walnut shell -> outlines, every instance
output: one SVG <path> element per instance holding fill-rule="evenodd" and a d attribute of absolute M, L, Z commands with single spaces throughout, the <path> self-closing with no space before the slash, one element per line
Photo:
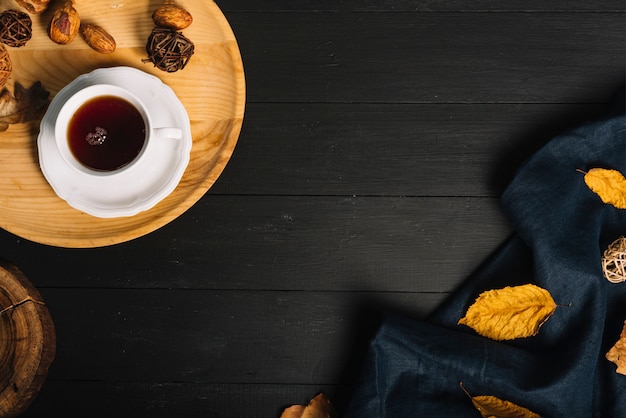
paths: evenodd
<path fill-rule="evenodd" d="M 52 41 L 59 44 L 67 44 L 71 42 L 79 31 L 80 23 L 80 18 L 78 12 L 73 6 L 73 1 L 68 1 L 63 8 L 57 10 L 50 21 L 49 30 L 49 36 Z"/>
<path fill-rule="evenodd" d="M 29 13 L 36 14 L 42 13 L 47 7 L 50 0 L 16 0 L 17 4 L 26 9 Z"/>
<path fill-rule="evenodd" d="M 91 48 L 100 53 L 107 54 L 114 52 L 116 48 L 116 43 L 114 38 L 100 26 L 89 24 L 80 25 L 80 32 L 85 41 Z"/>
<path fill-rule="evenodd" d="M 181 30 L 190 26 L 193 21 L 192 15 L 185 9 L 179 6 L 168 4 L 159 7 L 153 12 L 152 19 L 157 26 L 175 30 Z"/>

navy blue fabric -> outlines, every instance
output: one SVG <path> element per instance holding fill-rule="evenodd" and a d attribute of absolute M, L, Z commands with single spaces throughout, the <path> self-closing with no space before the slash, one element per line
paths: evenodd
<path fill-rule="evenodd" d="M 472 395 L 493 395 L 525 407 L 545 417 L 626 417 L 626 377 L 615 372 L 615 365 L 604 358 L 605 354 L 618 339 L 626 316 L 626 283 L 612 284 L 602 276 L 601 254 L 612 241 L 626 234 L 626 211 L 603 203 L 584 183 L 583 174 L 577 171 L 598 167 L 616 169 L 626 174 L 626 119 L 623 114 L 586 124 L 551 140 L 521 167 L 502 196 L 501 204 L 515 232 L 465 283 L 426 320 L 418 320 L 388 314 L 370 344 L 361 379 L 347 409 L 346 417 L 400 418 L 405 417 L 480 417 L 460 387 L 460 381 Z M 505 342 L 497 342 L 479 336 L 469 328 L 456 323 L 479 294 L 486 290 L 532 282 L 548 290 L 561 306 L 543 326 L 537 336 Z"/>

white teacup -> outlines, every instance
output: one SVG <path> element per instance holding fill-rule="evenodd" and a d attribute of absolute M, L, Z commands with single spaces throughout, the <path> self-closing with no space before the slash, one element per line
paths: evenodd
<path fill-rule="evenodd" d="M 180 128 L 162 127 L 155 127 L 145 104 L 136 96 L 127 90 L 118 86 L 107 84 L 96 84 L 85 87 L 73 94 L 63 105 L 58 114 L 55 124 L 55 139 L 60 154 L 68 165 L 83 173 L 98 176 L 106 176 L 116 174 L 128 169 L 150 154 L 146 150 L 161 140 L 177 140 L 183 138 Z"/>

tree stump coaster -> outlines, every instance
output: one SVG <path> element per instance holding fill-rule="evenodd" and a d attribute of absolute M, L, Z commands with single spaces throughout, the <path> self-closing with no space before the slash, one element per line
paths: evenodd
<path fill-rule="evenodd" d="M 56 338 L 54 324 L 50 314 L 39 293 L 19 269 L 7 263 L 0 262 L 0 416 L 5 418 L 16 417 L 26 410 L 38 393 L 47 376 L 49 367 L 55 357 L 56 349 Z"/>

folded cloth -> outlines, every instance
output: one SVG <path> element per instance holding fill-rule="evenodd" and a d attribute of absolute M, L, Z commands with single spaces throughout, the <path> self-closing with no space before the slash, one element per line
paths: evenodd
<path fill-rule="evenodd" d="M 603 275 L 601 257 L 608 245 L 621 236 L 626 236 L 626 210 L 606 204 L 586 186 L 582 172 L 594 168 L 614 169 L 626 174 L 626 117 L 622 113 L 586 124 L 553 139 L 520 167 L 501 199 L 502 208 L 510 220 L 515 233 L 427 319 L 419 320 L 388 314 L 371 341 L 361 377 L 346 411 L 346 417 L 400 418 L 405 417 L 480 417 L 461 385 L 473 396 L 488 395 L 512 402 L 544 417 L 626 417 L 626 376 L 616 373 L 616 366 L 605 358 L 605 354 L 618 339 L 626 317 L 626 283 L 612 284 Z M 533 283 L 549 291 L 556 303 L 561 305 L 535 336 L 500 342 L 480 336 L 467 326 L 456 324 L 482 291 L 527 283 Z"/>

